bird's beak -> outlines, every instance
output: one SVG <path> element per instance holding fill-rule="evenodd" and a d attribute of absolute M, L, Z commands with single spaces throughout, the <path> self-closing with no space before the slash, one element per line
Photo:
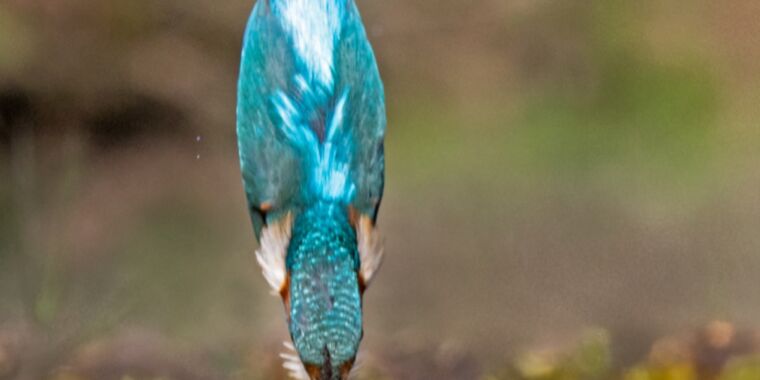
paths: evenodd
<path fill-rule="evenodd" d="M 338 373 L 333 373 L 331 366 L 324 366 L 305 364 L 305 368 L 311 380 L 347 380 L 354 364 L 355 358 L 353 358 L 340 366 Z"/>
<path fill-rule="evenodd" d="M 340 369 L 340 376 L 341 380 L 348 379 L 349 375 L 354 364 L 355 358 L 352 358 L 352 359 L 342 365 Z"/>

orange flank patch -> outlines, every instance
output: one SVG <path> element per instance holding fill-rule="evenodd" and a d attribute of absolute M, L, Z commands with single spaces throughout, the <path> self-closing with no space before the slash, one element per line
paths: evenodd
<path fill-rule="evenodd" d="M 355 358 L 345 363 L 341 366 L 340 371 L 341 379 L 348 379 L 349 375 L 354 364 Z"/>
<path fill-rule="evenodd" d="M 360 218 L 360 214 L 358 210 L 356 210 L 356 208 L 352 206 L 348 206 L 348 211 L 349 223 L 350 223 L 352 227 L 356 228 L 358 222 Z"/>
<path fill-rule="evenodd" d="M 357 271 L 358 284 L 359 286 L 360 294 L 362 297 L 368 285 L 360 271 Z"/>
<path fill-rule="evenodd" d="M 288 318 L 290 318 L 290 294 L 289 289 L 290 281 L 290 277 L 289 273 L 286 273 L 285 281 L 281 287 L 279 293 L 283 301 L 286 311 Z"/>
<path fill-rule="evenodd" d="M 368 217 L 360 217 L 359 222 L 361 225 L 360 227 L 370 235 L 372 235 L 373 232 L 374 234 L 374 224 L 372 220 Z"/>
<path fill-rule="evenodd" d="M 310 379 L 320 379 L 321 377 L 321 369 L 319 366 L 310 364 L 304 363 L 304 366 L 308 375 Z"/>
<path fill-rule="evenodd" d="M 361 215 L 355 228 L 357 235 L 357 240 L 361 263 L 360 270 L 361 280 L 366 288 L 373 279 L 382 262 L 383 252 L 381 243 L 373 221 L 365 215 Z"/>

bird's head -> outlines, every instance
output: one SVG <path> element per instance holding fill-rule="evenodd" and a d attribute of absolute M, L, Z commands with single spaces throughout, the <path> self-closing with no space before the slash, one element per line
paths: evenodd
<path fill-rule="evenodd" d="M 342 286 L 336 291 L 330 291 L 327 284 L 321 285 L 318 280 L 311 283 L 323 289 L 311 294 L 307 293 L 300 295 L 293 294 L 290 299 L 291 308 L 289 328 L 294 346 L 311 380 L 342 380 L 347 379 L 355 360 L 358 348 L 363 335 L 361 303 L 358 284 L 352 287 Z"/>
<path fill-rule="evenodd" d="M 289 276 L 287 286 L 286 303 L 289 313 L 289 329 L 296 350 L 310 378 L 314 380 L 339 380 L 346 379 L 353 365 L 362 336 L 362 309 L 358 245 L 355 231 L 344 212 L 336 207 L 325 206 L 312 209 L 298 216 L 293 227 L 293 233 L 288 250 L 287 263 Z"/>

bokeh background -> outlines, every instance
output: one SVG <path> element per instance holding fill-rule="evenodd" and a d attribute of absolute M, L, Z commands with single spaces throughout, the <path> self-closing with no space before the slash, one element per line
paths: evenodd
<path fill-rule="evenodd" d="M 750 358 L 760 342 L 760 293 L 760 4 L 755 0 L 706 1 L 508 0 L 358 1 L 385 80 L 388 111 L 386 195 L 378 222 L 386 241 L 386 263 L 365 299 L 364 377 L 375 379 L 715 379 L 725 366 L 722 379 L 759 380 L 758 363 Z M 3 0 L 0 4 L 0 379 L 281 379 L 277 354 L 288 335 L 280 300 L 270 296 L 253 258 L 256 245 L 246 212 L 238 166 L 235 136 L 235 95 L 241 37 L 253 0 Z"/>

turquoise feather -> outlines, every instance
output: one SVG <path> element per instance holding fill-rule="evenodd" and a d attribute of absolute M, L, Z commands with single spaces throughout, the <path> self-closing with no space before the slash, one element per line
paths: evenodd
<path fill-rule="evenodd" d="M 374 221 L 382 197 L 384 181 L 384 161 L 383 140 L 386 122 L 383 88 L 373 54 L 354 0 L 260 0 L 254 8 L 245 31 L 238 88 L 237 125 L 239 155 L 244 187 L 256 236 L 260 238 L 264 229 L 291 214 L 294 219 L 284 265 L 288 275 L 289 329 L 299 356 L 306 365 L 320 368 L 315 378 L 341 378 L 341 369 L 353 362 L 362 336 L 361 283 L 358 275 L 361 265 L 356 230 L 349 217 L 349 208 Z"/>

